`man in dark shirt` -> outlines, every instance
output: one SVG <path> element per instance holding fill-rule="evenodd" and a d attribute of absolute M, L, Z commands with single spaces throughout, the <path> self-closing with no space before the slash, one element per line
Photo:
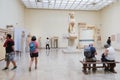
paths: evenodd
<path fill-rule="evenodd" d="M 91 56 L 92 57 L 86 58 L 88 57 L 85 58 L 87 62 L 95 62 L 96 60 L 95 54 L 96 56 L 97 54 L 95 47 L 93 47 L 93 44 L 89 44 L 88 48 L 89 47 L 90 48 Z M 93 70 L 95 73 L 96 69 L 95 66 L 96 68 L 96 64 L 93 64 L 93 68 L 94 66 Z M 91 65 L 92 64 L 87 65 L 90 67 Z M 90 68 L 89 69 L 90 71 Z"/>
<path fill-rule="evenodd" d="M 108 45 L 111 45 L 111 37 L 108 37 L 107 42 Z"/>
<path fill-rule="evenodd" d="M 7 34 L 5 43 L 4 43 L 3 47 L 5 47 L 6 52 L 5 56 L 6 66 L 3 70 L 7 70 L 9 66 L 9 65 L 11 61 L 14 66 L 12 69 L 13 70 L 17 68 L 16 63 L 14 60 L 15 55 L 14 50 L 14 41 L 10 38 L 13 37 L 9 34 Z"/>
<path fill-rule="evenodd" d="M 89 56 L 91 57 L 86 57 L 85 55 L 86 61 L 92 62 L 96 61 L 96 59 L 95 55 L 97 55 L 97 53 L 95 47 L 93 47 L 93 44 L 89 44 L 89 46 L 88 46 L 90 50 L 91 55 Z"/>

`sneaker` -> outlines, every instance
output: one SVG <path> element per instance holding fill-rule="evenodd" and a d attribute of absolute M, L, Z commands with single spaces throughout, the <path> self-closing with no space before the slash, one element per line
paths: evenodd
<path fill-rule="evenodd" d="M 17 66 L 15 66 L 10 70 L 13 70 L 17 68 Z"/>
<path fill-rule="evenodd" d="M 96 71 L 98 69 L 94 68 L 93 67 L 92 71 Z"/>
<path fill-rule="evenodd" d="M 7 67 L 6 67 L 1 70 L 7 70 L 9 68 Z"/>
<path fill-rule="evenodd" d="M 110 72 L 114 73 L 118 73 L 114 70 L 110 70 Z"/>
<path fill-rule="evenodd" d="M 107 68 L 105 68 L 104 71 L 106 71 L 106 72 L 110 70 Z"/>
<path fill-rule="evenodd" d="M 118 73 L 116 71 L 112 71 L 112 73 Z"/>
<path fill-rule="evenodd" d="M 35 66 L 35 69 L 37 69 L 37 66 Z"/>
<path fill-rule="evenodd" d="M 29 67 L 29 71 L 31 72 L 31 67 Z"/>

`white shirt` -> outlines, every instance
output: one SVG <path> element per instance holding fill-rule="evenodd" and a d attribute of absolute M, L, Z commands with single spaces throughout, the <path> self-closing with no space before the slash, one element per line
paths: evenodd
<path fill-rule="evenodd" d="M 46 42 L 46 44 L 49 44 L 49 39 L 47 39 Z"/>
<path fill-rule="evenodd" d="M 110 46 L 108 49 L 107 47 L 108 53 L 106 57 L 108 60 L 115 60 L 115 52 L 114 48 Z"/>

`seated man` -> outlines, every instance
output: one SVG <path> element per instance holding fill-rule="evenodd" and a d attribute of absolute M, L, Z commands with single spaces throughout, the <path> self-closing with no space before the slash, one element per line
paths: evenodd
<path fill-rule="evenodd" d="M 95 54 L 96 56 L 97 54 L 95 47 L 93 47 L 93 44 L 91 44 L 87 47 L 85 47 L 84 52 L 85 60 L 88 62 L 95 62 L 96 60 Z M 93 68 L 94 66 L 93 71 L 97 70 L 96 69 L 95 66 L 96 68 L 96 64 L 93 64 Z M 91 66 L 90 64 L 89 66 Z M 90 69 L 90 68 L 89 67 L 89 69 Z"/>
<path fill-rule="evenodd" d="M 114 58 L 115 51 L 113 47 L 107 44 L 105 44 L 104 47 L 105 47 L 105 51 L 102 55 L 101 61 L 102 60 L 104 62 L 114 62 L 115 60 L 115 56 Z M 116 73 L 114 69 L 116 65 L 115 63 L 109 63 L 108 65 L 107 63 L 107 67 L 104 63 L 103 66 L 105 66 L 105 72 L 107 70 L 111 72 Z"/>

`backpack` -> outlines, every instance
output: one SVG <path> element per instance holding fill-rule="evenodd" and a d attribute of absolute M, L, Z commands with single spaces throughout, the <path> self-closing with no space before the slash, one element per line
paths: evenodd
<path fill-rule="evenodd" d="M 35 51 L 36 47 L 34 42 L 30 42 L 30 53 L 33 53 Z"/>
<path fill-rule="evenodd" d="M 92 58 L 92 56 L 91 47 L 86 47 L 84 50 L 84 56 L 87 58 Z"/>

